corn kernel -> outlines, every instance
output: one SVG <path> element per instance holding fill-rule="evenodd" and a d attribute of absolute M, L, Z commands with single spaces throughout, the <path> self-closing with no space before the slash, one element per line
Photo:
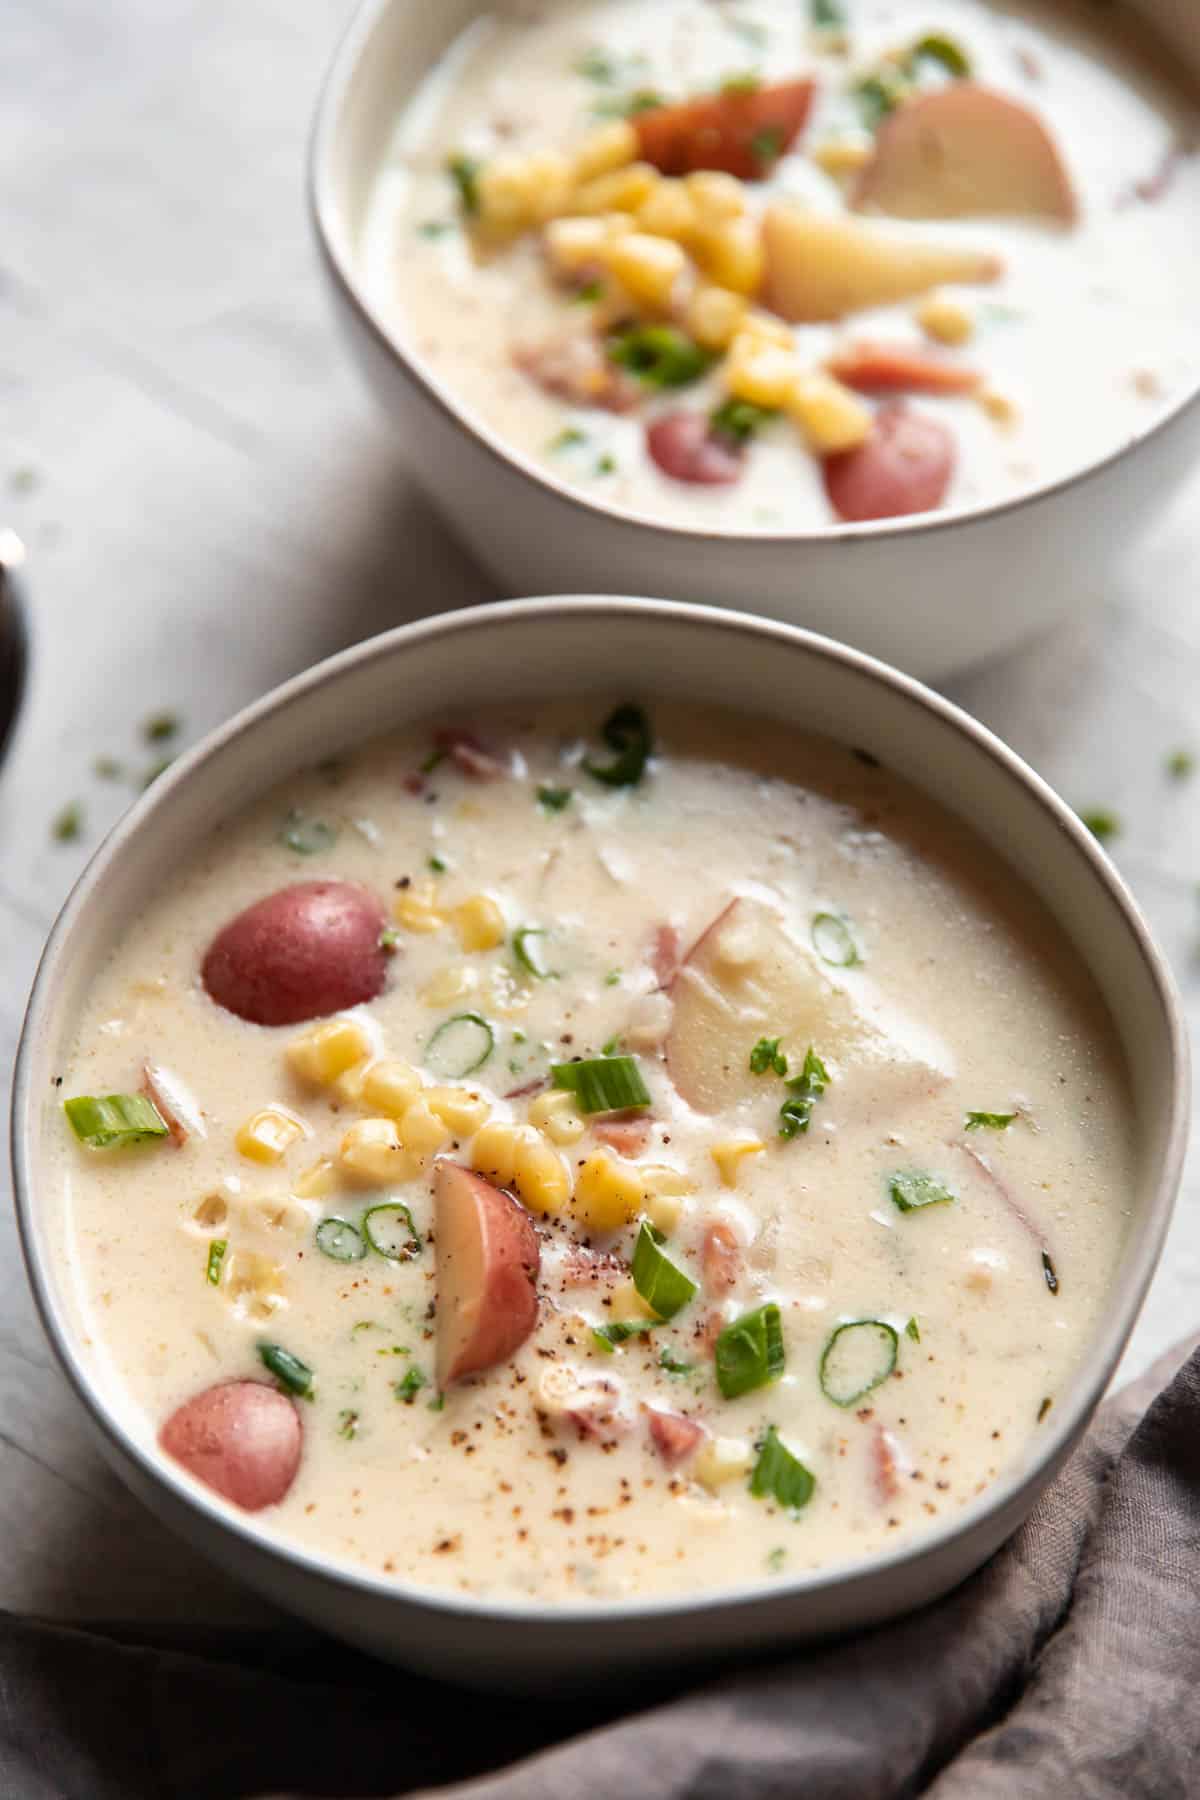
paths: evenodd
<path fill-rule="evenodd" d="M 578 1141 L 586 1129 L 585 1122 L 576 1110 L 573 1095 L 563 1090 L 550 1089 L 531 1100 L 528 1111 L 528 1122 L 540 1130 L 556 1144 L 565 1145 Z"/>
<path fill-rule="evenodd" d="M 287 1047 L 285 1054 L 289 1067 L 298 1078 L 317 1086 L 328 1086 L 349 1068 L 368 1057 L 370 1047 L 365 1031 L 357 1021 L 344 1018 L 334 1018 L 319 1024 L 292 1041 Z"/>
<path fill-rule="evenodd" d="M 801 370 L 796 350 L 764 342 L 752 334 L 740 331 L 731 346 L 724 374 L 725 384 L 732 395 L 761 407 L 778 408 L 784 404 Z"/>
<path fill-rule="evenodd" d="M 495 948 L 504 941 L 506 930 L 504 916 L 495 901 L 484 893 L 472 897 L 454 908 L 453 917 L 462 947 L 466 951 L 484 951 Z"/>
<path fill-rule="evenodd" d="M 510 1187 L 513 1181 L 518 1140 L 518 1129 L 510 1123 L 492 1121 L 484 1125 L 475 1136 L 470 1149 L 472 1167 L 496 1185 L 505 1188 Z"/>
<path fill-rule="evenodd" d="M 649 1193 L 665 1196 L 679 1197 L 694 1193 L 697 1185 L 686 1173 L 666 1164 L 639 1165 L 639 1173 Z"/>
<path fill-rule="evenodd" d="M 699 224 L 696 208 L 683 182 L 665 178 L 653 188 L 638 210 L 637 225 L 640 231 L 679 242 L 685 243 Z"/>
<path fill-rule="evenodd" d="M 1012 399 L 995 389 L 986 388 L 976 391 L 975 397 L 979 405 L 989 418 L 1001 428 L 1011 428 L 1018 420 L 1019 410 Z"/>
<path fill-rule="evenodd" d="M 503 153 L 487 161 L 479 171 L 476 182 L 479 205 L 479 222 L 492 235 L 512 235 L 554 216 L 567 202 L 572 183 L 572 166 L 560 152 L 546 150 L 527 154 Z"/>
<path fill-rule="evenodd" d="M 425 1097 L 421 1096 L 413 1101 L 396 1123 L 396 1130 L 401 1144 L 421 1168 L 449 1142 L 452 1134 L 444 1120 L 430 1108 Z"/>
<path fill-rule="evenodd" d="M 657 310 L 665 309 L 669 304 L 674 290 L 687 265 L 687 257 L 679 245 L 665 238 L 654 237 L 644 232 L 634 232 L 610 241 L 604 255 L 604 264 L 638 304 Z"/>
<path fill-rule="evenodd" d="M 344 1135 L 339 1146 L 338 1161 L 343 1174 L 366 1185 L 383 1185 L 390 1182 L 407 1180 L 418 1171 L 412 1158 L 400 1142 L 396 1124 L 391 1118 L 368 1118 L 351 1126 Z"/>
<path fill-rule="evenodd" d="M 515 1147 L 513 1182 L 522 1201 L 531 1211 L 545 1215 L 557 1214 L 569 1198 L 571 1191 L 570 1175 L 561 1157 L 539 1133 L 528 1128 L 518 1133 Z"/>
<path fill-rule="evenodd" d="M 693 172 L 684 178 L 684 186 L 700 218 L 707 224 L 719 223 L 742 217 L 747 212 L 747 196 L 743 184 L 735 177 L 725 172 L 705 170 Z"/>
<path fill-rule="evenodd" d="M 428 1089 L 424 1095 L 425 1104 L 456 1136 L 465 1137 L 472 1135 L 484 1124 L 490 1113 L 490 1105 L 478 1091 L 455 1087 L 442 1087 Z"/>
<path fill-rule="evenodd" d="M 737 218 L 723 221 L 696 234 L 692 247 L 696 261 L 713 282 L 744 295 L 753 294 L 761 284 L 765 268 L 765 257 L 758 223 L 750 218 Z"/>
<path fill-rule="evenodd" d="M 916 321 L 926 336 L 944 345 L 958 346 L 967 342 L 974 333 L 974 320 L 967 308 L 957 301 L 943 294 L 934 293 L 925 298 L 915 311 Z"/>
<path fill-rule="evenodd" d="M 796 342 L 792 328 L 778 316 L 762 309 L 754 308 L 746 313 L 741 330 L 764 342 L 776 344 L 784 348 L 794 348 Z"/>
<path fill-rule="evenodd" d="M 478 975 L 476 970 L 468 965 L 461 964 L 456 966 L 449 965 L 436 973 L 421 991 L 420 998 L 425 1005 L 435 1008 L 442 1009 L 471 994 L 478 985 Z"/>
<path fill-rule="evenodd" d="M 731 1139 L 720 1141 L 710 1147 L 710 1154 L 725 1187 L 733 1187 L 737 1185 L 741 1164 L 746 1157 L 765 1152 L 765 1144 L 759 1139 Z"/>
<path fill-rule="evenodd" d="M 683 1202 L 679 1196 L 674 1195 L 658 1194 L 648 1190 L 644 1202 L 644 1212 L 652 1226 L 665 1237 L 671 1237 L 677 1229 L 682 1216 Z"/>
<path fill-rule="evenodd" d="M 577 275 L 598 263 L 612 234 L 605 217 L 566 217 L 554 220 L 546 228 L 543 239 L 546 254 L 553 269 L 564 275 Z"/>
<path fill-rule="evenodd" d="M 686 326 L 691 336 L 706 349 L 725 350 L 740 330 L 748 305 L 743 296 L 713 285 L 701 285 L 695 290 L 688 304 Z"/>
<path fill-rule="evenodd" d="M 600 126 L 589 132 L 576 149 L 574 157 L 574 175 L 577 182 L 586 182 L 624 167 L 634 161 L 638 148 L 637 131 L 628 119 L 620 119 Z"/>
<path fill-rule="evenodd" d="M 417 1070 L 402 1061 L 384 1060 L 370 1064 L 363 1075 L 361 1086 L 361 1101 L 375 1111 L 388 1117 L 399 1118 L 421 1091 L 422 1081 Z"/>
<path fill-rule="evenodd" d="M 872 430 L 873 416 L 870 408 L 858 395 L 823 371 L 802 371 L 797 377 L 786 399 L 787 410 L 800 426 L 810 450 L 820 456 L 854 448 L 865 441 Z"/>
<path fill-rule="evenodd" d="M 811 153 L 813 161 L 827 174 L 837 180 L 857 173 L 871 160 L 876 150 L 873 136 L 864 132 L 854 132 L 828 138 L 814 147 Z"/>
<path fill-rule="evenodd" d="M 299 1175 L 293 1184 L 293 1193 L 302 1198 L 321 1198 L 332 1192 L 336 1184 L 336 1174 L 333 1162 L 328 1157 L 322 1157 Z"/>
<path fill-rule="evenodd" d="M 575 180 L 575 172 L 572 160 L 559 151 L 547 149 L 533 152 L 530 158 L 532 172 L 532 216 L 535 223 L 544 223 L 568 209 Z"/>
<path fill-rule="evenodd" d="M 366 1070 L 370 1065 L 366 1062 L 361 1062 L 354 1065 L 339 1076 L 332 1085 L 331 1092 L 339 1103 L 357 1106 L 362 1105 L 362 1093 Z"/>
<path fill-rule="evenodd" d="M 608 1315 L 613 1321 L 628 1322 L 658 1321 L 660 1315 L 642 1298 L 631 1280 L 618 1285 L 611 1293 Z"/>
<path fill-rule="evenodd" d="M 656 170 L 644 162 L 634 162 L 627 166 L 599 176 L 580 185 L 570 197 L 567 210 L 573 215 L 588 215 L 622 212 L 636 213 L 660 179 Z"/>
<path fill-rule="evenodd" d="M 273 1106 L 259 1111 L 250 1117 L 236 1133 L 235 1144 L 240 1153 L 250 1160 L 265 1164 L 274 1164 L 280 1162 L 292 1144 L 308 1134 L 308 1128 L 298 1116 L 281 1107 Z"/>
<path fill-rule="evenodd" d="M 435 893 L 434 884 L 429 882 L 412 886 L 398 893 L 393 903 L 393 916 L 400 925 L 415 933 L 431 933 L 439 930 L 446 924 L 446 915 L 434 906 Z"/>
<path fill-rule="evenodd" d="M 573 1211 L 580 1223 L 590 1230 L 605 1232 L 615 1230 L 634 1219 L 643 1205 L 645 1189 L 639 1172 L 604 1153 L 597 1152 L 587 1158 L 576 1172 Z"/>
<path fill-rule="evenodd" d="M 718 1437 L 709 1439 L 701 1446 L 692 1462 L 690 1471 L 693 1477 L 707 1487 L 714 1489 L 749 1472 L 753 1458 L 752 1448 L 745 1440 Z"/>

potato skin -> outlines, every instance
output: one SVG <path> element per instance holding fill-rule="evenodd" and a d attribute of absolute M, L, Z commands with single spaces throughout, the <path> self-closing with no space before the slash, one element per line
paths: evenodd
<path fill-rule="evenodd" d="M 201 971 L 204 988 L 218 1005 L 251 1023 L 272 1026 L 295 1024 L 372 1000 L 384 989 L 389 959 L 379 940 L 387 918 L 378 898 L 358 884 L 329 880 L 304 882 L 282 888 L 247 907 L 220 930 L 205 955 Z"/>
<path fill-rule="evenodd" d="M 831 504 L 842 521 L 861 522 L 925 512 L 941 505 L 957 461 L 955 439 L 940 419 L 893 402 L 879 410 L 871 436 L 859 448 L 828 457 L 824 466 L 825 487 Z"/>
<path fill-rule="evenodd" d="M 538 1317 L 537 1279 L 540 1267 L 540 1243 L 530 1215 L 510 1194 L 463 1166 L 441 1158 L 435 1166 L 434 1190 L 438 1276 L 438 1384 L 441 1389 L 511 1358 L 533 1331 Z"/>
<path fill-rule="evenodd" d="M 301 1462 L 303 1431 L 298 1409 L 286 1395 L 268 1384 L 251 1380 L 238 1380 L 215 1385 L 193 1396 L 174 1411 L 159 1431 L 159 1442 L 163 1450 L 198 1480 L 244 1510 L 254 1512 L 282 1501 L 290 1489 Z"/>

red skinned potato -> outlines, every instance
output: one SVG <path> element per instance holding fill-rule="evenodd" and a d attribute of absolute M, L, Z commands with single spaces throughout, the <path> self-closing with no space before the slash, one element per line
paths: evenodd
<path fill-rule="evenodd" d="M 509 1194 L 460 1164 L 440 1159 L 435 1166 L 433 1186 L 438 1287 L 437 1314 L 437 1381 L 440 1389 L 511 1358 L 533 1331 L 538 1314 L 537 1283 L 541 1251 L 531 1217 Z"/>
<path fill-rule="evenodd" d="M 663 414 L 646 427 L 646 446 L 651 459 L 666 476 L 683 483 L 706 485 L 729 485 L 739 480 L 743 469 L 744 453 L 741 447 L 711 431 L 707 417 L 699 412 L 682 409 Z"/>
<path fill-rule="evenodd" d="M 387 920 L 381 901 L 358 884 L 329 880 L 299 883 L 279 890 L 246 908 L 220 930 L 210 947 L 202 964 L 202 981 L 215 1003 L 249 1022 L 270 1026 L 292 1025 L 372 1000 L 383 990 L 389 959 L 379 940 Z"/>
<path fill-rule="evenodd" d="M 813 100 L 814 83 L 807 78 L 747 91 L 725 90 L 676 104 L 648 109 L 633 117 L 641 157 L 667 175 L 678 176 L 702 170 L 724 171 L 746 182 L 766 178 L 803 129 Z"/>
<path fill-rule="evenodd" d="M 942 421 L 894 402 L 879 410 L 870 436 L 857 448 L 825 458 L 824 483 L 831 504 L 841 520 L 855 523 L 920 513 L 937 508 L 943 501 L 953 473 L 957 455 L 954 437 Z"/>
<path fill-rule="evenodd" d="M 250 1380 L 225 1382 L 202 1391 L 176 1409 L 161 1428 L 158 1441 L 164 1451 L 200 1481 L 245 1511 L 256 1511 L 280 1503 L 290 1490 L 299 1466 L 302 1447 L 302 1427 L 297 1408 L 287 1396 L 267 1384 Z"/>
<path fill-rule="evenodd" d="M 976 83 L 959 81 L 911 99 L 887 117 L 878 130 L 874 155 L 859 177 L 851 198 L 852 207 L 907 219 L 944 219 L 989 216 L 1041 217 L 1067 227 L 1077 219 L 1077 202 L 1057 146 L 1041 120 L 1026 106 Z"/>

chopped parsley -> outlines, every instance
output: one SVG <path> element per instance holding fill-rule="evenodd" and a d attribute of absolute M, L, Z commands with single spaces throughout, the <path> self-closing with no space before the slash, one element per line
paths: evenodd
<path fill-rule="evenodd" d="M 438 874 L 447 872 L 448 865 L 443 858 L 437 855 L 431 855 L 427 860 L 427 865 L 431 872 Z"/>

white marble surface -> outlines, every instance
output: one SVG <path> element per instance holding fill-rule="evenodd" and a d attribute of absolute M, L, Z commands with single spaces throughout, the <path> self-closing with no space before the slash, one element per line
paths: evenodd
<path fill-rule="evenodd" d="M 276 681 L 349 642 L 411 616 L 488 597 L 490 589 L 409 486 L 394 444 L 353 384 L 325 315 L 303 204 L 303 144 L 319 76 L 350 10 L 350 0 L 116 0 L 104 7 L 16 0 L 5 10 L 5 79 L 0 107 L 0 519 L 25 537 L 36 655 L 30 699 L 13 755 L 0 780 L 0 1059 L 9 1067 L 39 945 L 74 876 L 129 794 L 89 772 L 97 753 L 138 761 L 137 724 L 156 709 L 178 710 L 190 741 Z M 1195 602 L 1200 480 L 1147 544 L 1135 575 L 1084 594 L 1078 621 L 1020 656 L 971 677 L 953 691 L 1080 806 L 1111 806 L 1126 822 L 1114 852 L 1172 960 L 1193 1017 L 1200 1017 L 1200 782 L 1171 784 L 1162 765 L 1177 745 L 1200 747 L 1200 615 Z M 262 1617 L 265 1609 L 166 1537 L 101 1464 L 49 1355 L 28 1301 L 8 1202 L 0 1220 L 0 1605 L 73 1617 Z M 1167 1252 L 1128 1362 L 1139 1367 L 1200 1315 L 1200 1169 L 1192 1159 Z M 85 803 L 85 832 L 77 844 L 53 842 L 50 821 L 71 800 Z"/>

